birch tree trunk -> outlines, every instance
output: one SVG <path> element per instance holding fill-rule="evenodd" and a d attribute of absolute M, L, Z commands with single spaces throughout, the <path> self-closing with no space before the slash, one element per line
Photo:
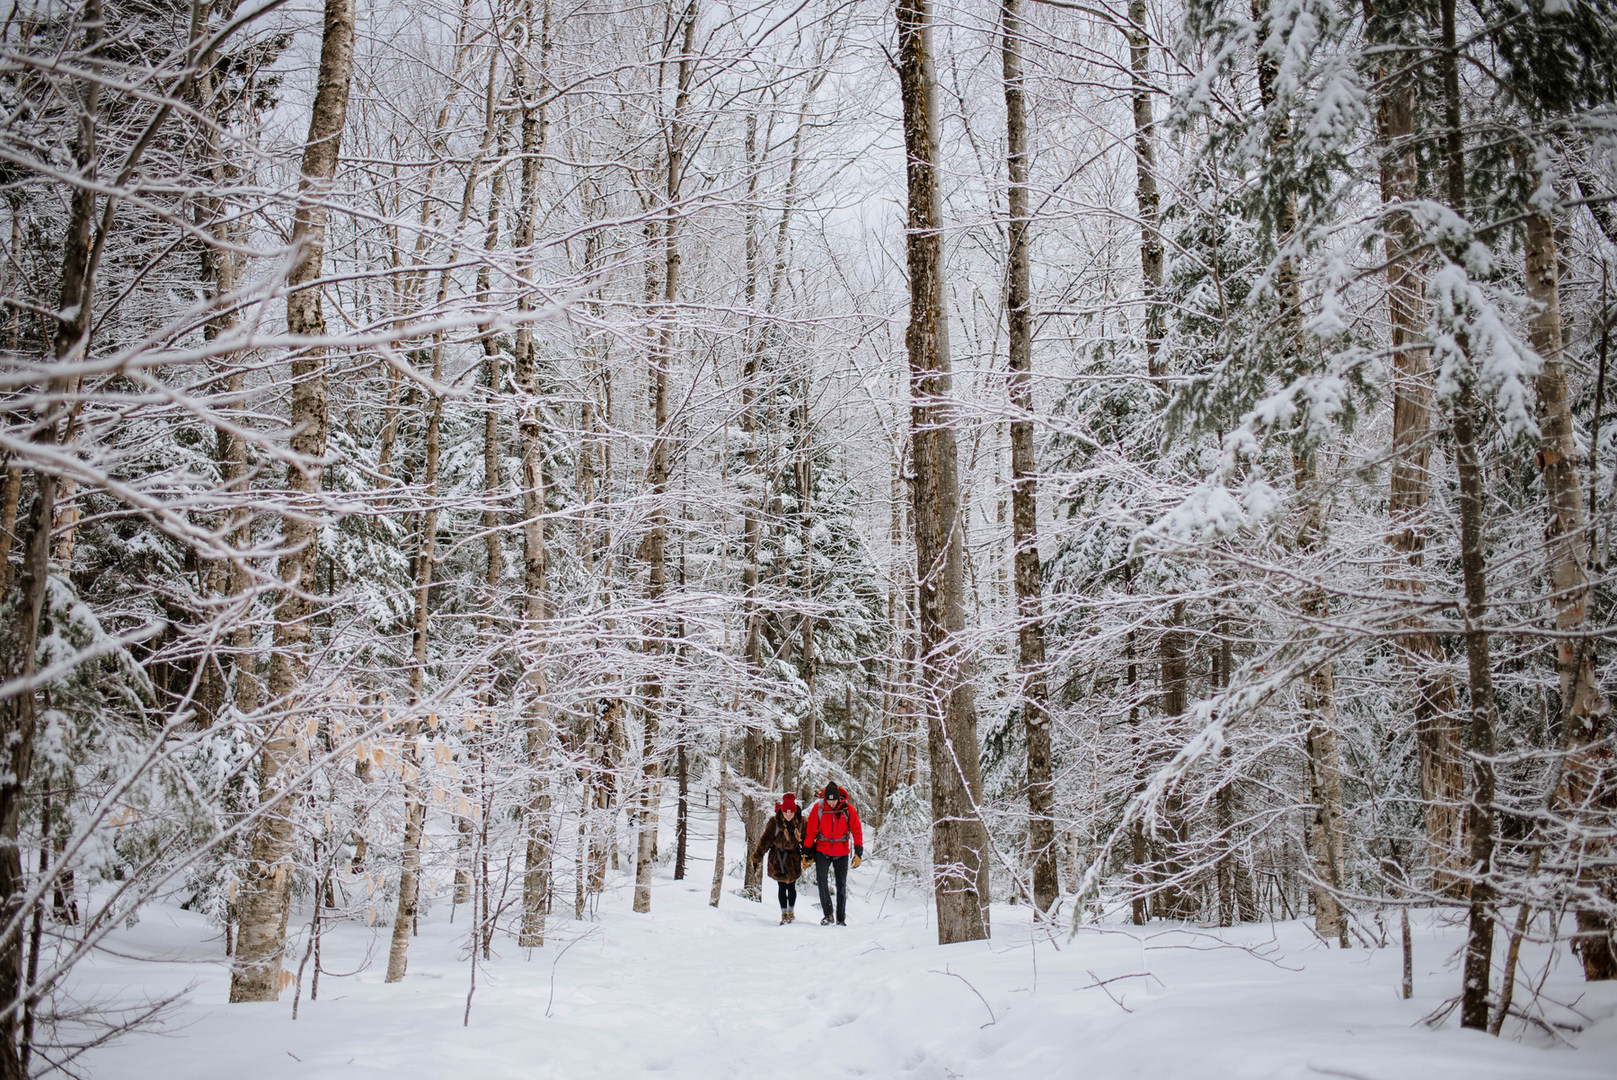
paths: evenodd
<path fill-rule="evenodd" d="M 483 449 L 483 479 L 484 505 L 480 520 L 484 535 L 486 596 L 478 629 L 486 643 L 495 634 L 493 608 L 504 568 L 497 507 L 500 482 L 500 432 L 497 402 L 503 387 L 503 357 L 489 322 L 483 322 L 479 329 L 485 360 L 486 388 Z M 469 809 L 479 804 L 470 768 L 463 776 L 461 798 L 456 820 L 458 837 L 454 905 L 474 901 L 476 828 Z M 478 305 L 486 321 L 490 313 L 490 261 L 498 247 L 501 206 L 504 190 L 504 169 L 496 167 L 491 172 L 484 228 L 484 250 L 489 257 L 479 267 L 477 278 Z M 492 151 L 501 163 L 508 147 L 497 109 L 498 54 L 491 57 L 486 91 L 483 141 L 467 182 L 469 193 L 474 187 L 479 164 Z M 490 703 L 486 691 L 479 695 L 484 707 Z"/>
<path fill-rule="evenodd" d="M 729 794 L 728 729 L 721 729 L 717 758 L 719 769 L 718 798 L 714 867 L 710 895 L 710 906 L 717 907 L 721 900 L 724 875 L 728 800 Z"/>
<path fill-rule="evenodd" d="M 553 843 L 551 819 L 550 752 L 554 737 L 545 696 L 547 689 L 544 646 L 540 638 L 547 615 L 544 441 L 533 324 L 525 320 L 518 328 L 516 346 L 517 380 L 524 393 L 520 427 L 523 499 L 524 574 L 525 749 L 528 772 L 523 908 L 519 945 L 529 948 L 543 946 L 550 891 Z M 534 35 L 533 0 L 525 0 L 526 39 L 517 55 L 517 81 L 522 97 L 522 173 L 518 244 L 525 260 L 517 310 L 524 316 L 533 312 L 532 292 L 536 275 L 535 231 L 538 212 L 538 177 L 548 131 L 548 115 L 540 95 L 548 88 L 548 61 L 551 44 L 551 6 L 545 3 L 539 34 L 539 83 L 536 87 L 527 52 Z"/>
<path fill-rule="evenodd" d="M 940 205 L 934 162 L 938 146 L 938 121 L 928 0 L 900 0 L 896 13 L 908 187 L 907 258 L 911 307 L 906 339 L 910 373 L 913 504 L 919 588 L 920 679 L 921 703 L 926 712 L 932 789 L 934 890 L 940 945 L 988 937 L 988 841 L 980 815 L 981 785 L 975 707 L 960 631 L 964 630 L 963 583 L 963 535 L 951 386 Z"/>
<path fill-rule="evenodd" d="M 414 746 L 419 730 L 417 711 L 424 699 L 431 588 L 434 570 L 438 516 L 438 494 L 442 398 L 433 394 L 429 404 L 424 446 L 426 495 L 417 550 L 411 680 L 412 702 L 403 737 L 408 750 L 401 758 L 405 769 L 416 768 Z M 405 828 L 402 847 L 400 901 L 393 926 L 386 982 L 398 982 L 406 975 L 409 937 L 413 927 L 418 896 L 421 840 L 426 816 L 426 802 L 421 796 L 419 779 L 406 774 Z M 433 350 L 433 381 L 441 381 L 443 349 L 441 339 Z"/>
<path fill-rule="evenodd" d="M 308 654 L 312 644 L 311 598 L 317 587 L 318 534 L 315 516 L 325 454 L 329 407 L 324 346 L 315 346 L 292 360 L 291 447 L 307 464 L 295 463 L 288 467 L 287 486 L 296 505 L 283 519 L 282 538 L 286 551 L 277 570 L 286 590 L 276 612 L 268 692 L 286 714 L 293 710 L 295 697 L 307 673 Z M 291 880 L 290 858 L 295 840 L 286 791 L 298 748 L 288 717 L 279 723 L 261 752 L 259 784 L 262 814 L 253 835 L 251 857 L 239 895 L 239 930 L 230 994 L 231 1002 L 276 1000 L 280 991 Z M 288 276 L 287 321 L 289 335 L 319 338 L 325 333 L 320 287 L 327 215 L 324 197 L 335 176 L 353 69 L 354 0 L 326 0 L 318 81 L 301 165 L 300 200 L 291 237 L 295 261 Z"/>
<path fill-rule="evenodd" d="M 1537 381 L 1537 408 L 1541 439 L 1537 459 L 1548 497 L 1545 537 L 1546 574 L 1553 592 L 1556 629 L 1567 635 L 1556 642 L 1562 715 L 1570 720 L 1567 742 L 1570 749 L 1561 802 L 1574 817 L 1591 806 L 1610 811 L 1617 806 L 1617 784 L 1609 752 L 1600 746 L 1611 708 L 1596 680 L 1596 638 L 1579 641 L 1572 636 L 1587 629 L 1590 585 L 1585 555 L 1590 549 L 1588 516 L 1583 495 L 1567 377 L 1558 283 L 1558 256 L 1553 221 L 1546 215 L 1534 213 L 1526 218 L 1525 279 L 1529 296 L 1537 303 L 1530 320 L 1530 340 L 1544 362 Z M 1611 919 L 1582 907 L 1577 912 L 1579 956 L 1588 981 L 1617 979 L 1617 952 L 1613 945 Z M 1584 871 L 1584 884 L 1598 894 L 1610 888 L 1610 870 L 1599 881 L 1597 872 Z"/>

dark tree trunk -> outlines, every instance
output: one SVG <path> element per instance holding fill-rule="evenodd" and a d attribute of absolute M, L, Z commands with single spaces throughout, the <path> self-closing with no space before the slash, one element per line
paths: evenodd
<path fill-rule="evenodd" d="M 1018 620 L 1018 655 L 1029 808 L 1029 849 L 1032 860 L 1034 906 L 1041 914 L 1051 911 L 1059 891 L 1053 818 L 1054 788 L 1052 773 L 1042 605 L 1042 580 L 1038 542 L 1032 388 L 1031 383 L 1033 322 L 1030 277 L 1027 128 L 1022 65 L 1020 0 L 1002 0 L 1002 61 L 1007 120 L 1008 212 L 1008 274 L 1007 297 L 1009 393 L 1015 415 L 1010 425 L 1014 570 Z"/>
<path fill-rule="evenodd" d="M 660 605 L 666 590 L 666 498 L 669 480 L 669 423 L 668 402 L 669 370 L 673 360 L 675 304 L 678 298 L 680 197 L 685 163 L 684 151 L 689 129 L 685 114 L 695 72 L 696 1 L 689 0 L 674 31 L 681 35 L 675 100 L 667 134 L 666 211 L 663 232 L 664 257 L 663 304 L 657 340 L 651 353 L 651 378 L 654 432 L 647 475 L 651 499 L 651 525 L 643 547 L 648 569 L 647 598 L 655 630 L 646 643 L 646 651 L 657 655 L 663 652 Z M 644 684 L 645 709 L 643 735 L 643 791 L 633 907 L 639 913 L 650 912 L 652 864 L 655 858 L 662 774 L 657 745 L 662 693 L 661 672 L 653 670 Z"/>
<path fill-rule="evenodd" d="M 1459 482 L 1462 575 L 1465 601 L 1463 615 L 1470 702 L 1470 751 L 1472 759 L 1473 787 L 1467 810 L 1470 873 L 1467 936 L 1461 999 L 1461 1026 L 1487 1031 L 1494 927 L 1490 904 L 1493 898 L 1492 863 L 1494 840 L 1494 775 L 1491 757 L 1495 751 L 1495 710 L 1488 631 L 1485 626 L 1488 598 L 1484 544 L 1485 506 L 1484 478 L 1478 456 L 1473 371 L 1463 371 L 1452 409 L 1454 452 Z M 1455 28 L 1455 0 L 1440 0 L 1442 51 L 1439 55 L 1445 107 L 1445 160 L 1448 201 L 1452 210 L 1463 217 L 1468 207 Z M 1456 337 L 1456 347 L 1463 353 L 1469 350 L 1464 334 Z"/>
<path fill-rule="evenodd" d="M 945 299 L 940 202 L 934 163 L 939 141 L 927 0 L 901 0 L 897 9 L 900 78 L 907 157 L 908 205 L 907 259 L 911 306 L 906 338 L 911 381 L 912 494 L 919 584 L 920 703 L 927 717 L 932 792 L 934 887 L 940 944 L 988 937 L 988 837 L 979 813 L 981 786 L 975 707 L 960 634 L 964 627 L 963 589 L 964 539 L 961 519 Z"/>
<path fill-rule="evenodd" d="M 28 689 L 0 704 L 0 752 L 6 768 L 0 775 L 0 922 L 9 929 L 0 940 L 0 1005 L 9 1006 L 19 993 L 32 1011 L 25 982 L 22 895 L 27 889 L 20 844 L 23 806 L 33 770 L 37 720 L 36 692 Z M 53 352 L 58 362 L 80 358 L 87 351 L 93 286 L 91 232 L 96 203 L 96 178 L 98 83 L 88 79 L 83 86 L 74 156 L 78 181 L 71 189 L 68 227 L 64 244 Z M 50 570 L 51 528 L 58 490 L 58 478 L 54 473 L 36 472 L 34 502 L 17 531 L 22 560 L 17 577 L 3 597 L 10 625 L 0 643 L 0 682 L 8 683 L 33 676 Z M 0 1021 L 0 1080 L 25 1080 L 32 1032 L 19 1044 L 19 1011 L 8 1011 Z M 34 441 L 53 448 L 66 437 L 72 423 L 65 410 L 47 404 L 34 436 Z M 96 51 L 103 29 L 100 0 L 87 0 L 82 18 L 85 53 Z M 56 378 L 48 384 L 51 397 L 69 391 L 73 380 Z"/>

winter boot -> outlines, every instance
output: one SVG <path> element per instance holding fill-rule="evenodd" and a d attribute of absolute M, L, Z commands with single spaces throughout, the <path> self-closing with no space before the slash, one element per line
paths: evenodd
<path fill-rule="evenodd" d="M 795 909 L 788 909 L 784 914 L 785 922 L 790 923 L 795 922 Z"/>
<path fill-rule="evenodd" d="M 779 925 L 785 925 L 791 921 L 789 913 L 782 909 Z"/>
<path fill-rule="evenodd" d="M 825 926 L 832 925 L 833 921 L 829 915 L 825 915 L 820 921 L 820 925 Z"/>

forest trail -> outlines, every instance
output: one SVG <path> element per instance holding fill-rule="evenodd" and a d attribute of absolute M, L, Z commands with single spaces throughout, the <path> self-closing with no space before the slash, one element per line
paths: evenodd
<path fill-rule="evenodd" d="M 89 1055 L 90 1076 L 107 1080 L 276 1080 L 281 1078 L 534 1080 L 824 1078 L 1155 1080 L 1297 1080 L 1329 1076 L 1382 1080 L 1595 1080 L 1617 1072 L 1617 986 L 1583 986 L 1563 948 L 1548 985 L 1550 996 L 1577 1001 L 1577 1013 L 1553 1009 L 1551 1020 L 1589 1025 L 1574 1052 L 1532 1035 L 1523 1043 L 1418 1024 L 1456 985 L 1451 962 L 1462 931 L 1417 919 L 1415 1000 L 1397 999 L 1399 949 L 1322 950 L 1299 922 L 1222 930 L 1152 926 L 1143 934 L 1117 926 L 1086 932 L 1057 949 L 1033 936 L 1025 907 L 995 905 L 992 942 L 939 947 L 921 894 L 893 883 L 887 866 L 874 859 L 853 874 L 848 928 L 821 927 L 810 882 L 793 925 L 778 926 L 772 885 L 765 905 L 742 900 L 731 877 L 719 909 L 710 908 L 711 822 L 698 820 L 687 881 L 660 867 L 650 916 L 631 913 L 632 877 L 615 874 L 594 923 L 553 918 L 550 942 L 527 957 L 502 935 L 493 963 L 479 966 L 469 1028 L 461 1026 L 470 974 L 465 906 L 451 923 L 443 883 L 411 949 L 409 974 L 403 984 L 384 984 L 386 934 L 362 921 L 328 929 L 323 945 L 327 971 L 360 973 L 323 979 L 319 997 L 291 1020 L 291 989 L 274 1004 L 226 1006 L 228 971 L 199 916 L 168 906 L 153 909 L 111 943 L 123 956 L 102 955 L 74 975 L 78 997 L 191 992 L 170 1016 L 165 1035 L 135 1035 Z"/>

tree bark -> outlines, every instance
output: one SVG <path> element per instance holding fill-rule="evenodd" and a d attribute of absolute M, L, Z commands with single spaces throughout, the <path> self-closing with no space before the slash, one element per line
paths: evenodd
<path fill-rule="evenodd" d="M 1585 506 L 1566 369 L 1558 283 L 1558 256 L 1552 219 L 1536 212 L 1526 218 L 1525 277 L 1528 293 L 1536 305 L 1530 320 L 1530 339 L 1544 362 L 1537 381 L 1537 408 L 1541 439 L 1537 459 L 1548 497 L 1545 533 L 1546 574 L 1551 587 L 1556 629 L 1568 635 L 1557 640 L 1556 654 L 1563 714 L 1570 724 L 1566 741 L 1570 751 L 1564 776 L 1563 812 L 1576 816 L 1595 806 L 1607 811 L 1617 808 L 1617 783 L 1609 750 L 1601 744 L 1612 709 L 1597 683 L 1596 637 L 1581 641 L 1572 636 L 1587 631 L 1590 585 L 1585 554 L 1591 550 L 1589 517 Z M 1617 979 L 1617 958 L 1611 920 L 1600 911 L 1579 907 L 1577 950 L 1588 981 Z M 1610 894 L 1610 872 L 1584 870 L 1582 883 L 1596 894 Z M 1580 866 L 1592 862 L 1587 845 Z"/>
<path fill-rule="evenodd" d="M 1396 210 L 1387 216 L 1384 249 L 1387 264 L 1388 308 L 1393 366 L 1392 462 L 1388 509 L 1391 558 L 1385 580 L 1389 591 L 1416 606 L 1425 592 L 1424 569 L 1433 423 L 1433 392 L 1429 345 L 1425 343 L 1423 278 L 1417 250 L 1423 245 L 1419 230 L 1408 210 Z M 1463 812 L 1465 783 L 1455 687 L 1443 667 L 1445 659 L 1441 643 L 1416 610 L 1401 619 L 1405 631 L 1395 640 L 1415 692 L 1414 709 L 1420 762 L 1424 828 L 1432 891 L 1457 896 L 1464 888 Z M 1417 196 L 1417 165 L 1413 140 L 1416 104 L 1413 82 L 1391 82 L 1378 103 L 1382 204 L 1399 206 L 1411 203 Z M 1380 28 L 1372 10 L 1370 21 L 1373 34 Z M 1391 78 L 1384 66 L 1380 78 Z"/>
<path fill-rule="evenodd" d="M 744 650 L 748 670 L 761 686 L 763 675 L 763 615 L 759 595 L 763 501 L 767 497 L 761 463 L 762 428 L 758 405 L 758 385 L 764 354 L 765 329 L 749 326 L 749 343 L 743 360 L 740 425 L 746 442 L 742 454 L 751 491 L 743 506 L 743 587 L 746 616 Z M 760 256 L 758 231 L 757 186 L 761 164 L 757 142 L 757 115 L 748 114 L 744 150 L 748 171 L 744 298 L 749 311 L 756 301 Z M 750 726 L 743 736 L 742 772 L 751 782 L 759 779 L 763 734 Z M 754 851 L 764 819 L 749 788 L 742 796 L 741 813 L 747 851 Z M 761 871 L 748 860 L 744 872 L 743 894 L 761 896 Z"/>
<path fill-rule="evenodd" d="M 797 380 L 799 397 L 796 427 L 795 483 L 801 559 L 800 596 L 803 603 L 811 605 L 815 586 L 813 570 L 813 443 L 810 413 L 810 380 L 806 375 Z M 806 611 L 801 619 L 799 664 L 807 689 L 807 705 L 800 732 L 800 753 L 805 761 L 817 751 L 820 738 L 818 728 L 818 707 L 816 695 L 815 618 Z"/>
<path fill-rule="evenodd" d="M 525 655 L 525 748 L 529 773 L 525 822 L 527 831 L 523 885 L 523 914 L 519 945 L 529 948 L 543 946 L 552 874 L 553 831 L 551 821 L 550 759 L 554 736 L 545 695 L 548 687 L 542 633 L 547 616 L 547 566 L 545 512 L 544 440 L 534 330 L 526 320 L 518 328 L 516 346 L 517 379 L 524 392 L 519 432 L 522 458 L 524 565 L 524 632 L 530 643 Z M 527 39 L 517 54 L 517 81 L 522 97 L 522 173 L 518 241 L 524 260 L 522 287 L 517 303 L 520 316 L 532 312 L 537 256 L 535 237 L 538 212 L 538 175 L 548 132 L 548 115 L 541 96 L 548 87 L 548 64 L 551 45 L 551 5 L 545 2 L 539 30 L 539 83 L 536 87 L 528 53 L 535 31 L 532 0 L 523 4 Z"/>
<path fill-rule="evenodd" d="M 917 556 L 921 707 L 926 711 L 932 789 L 934 889 L 940 945 L 988 937 L 988 837 L 978 810 L 982 796 L 974 698 L 960 633 L 964 629 L 963 586 L 964 539 L 961 520 L 956 439 L 952 406 L 949 345 L 945 303 L 941 209 L 934 163 L 939 141 L 928 0 L 900 0 L 897 10 L 900 80 L 907 161 L 908 212 L 907 253 L 911 307 L 906 339 L 910 373 L 913 479 L 912 498 Z"/>
<path fill-rule="evenodd" d="M 667 129 L 666 207 L 663 236 L 664 254 L 663 305 L 657 339 L 651 354 L 650 380 L 652 387 L 654 429 L 648 473 L 651 502 L 651 524 L 644 547 L 648 571 L 647 599 L 656 630 L 646 643 L 646 652 L 656 655 L 663 653 L 660 605 L 666 591 L 666 499 L 669 481 L 669 442 L 668 386 L 674 347 L 676 304 L 678 296 L 680 200 L 685 162 L 684 151 L 689 129 L 685 116 L 696 65 L 694 45 L 697 12 L 695 0 L 688 0 L 675 31 L 681 38 L 674 105 Z M 633 909 L 641 913 L 650 912 L 652 867 L 655 855 L 660 806 L 661 766 L 656 747 L 662 694 L 662 674 L 653 667 L 644 683 L 645 713 L 643 736 L 643 791 Z"/>
<path fill-rule="evenodd" d="M 1349 946 L 1346 919 L 1337 898 L 1344 883 L 1340 761 L 1334 693 L 1334 660 L 1318 662 L 1305 677 L 1303 708 L 1308 720 L 1305 741 L 1308 758 L 1308 782 L 1315 813 L 1310 834 L 1313 843 L 1316 931 L 1323 937 L 1335 937 L 1342 948 Z M 1317 553 L 1325 538 L 1324 508 L 1319 490 L 1317 454 L 1305 446 L 1294 453 L 1294 485 L 1302 503 L 1297 541 L 1298 554 L 1307 557 Z M 1258 59 L 1259 98 L 1268 114 L 1271 146 L 1278 155 L 1288 151 L 1291 143 L 1290 119 L 1277 101 L 1278 62 L 1268 53 Z M 1303 348 L 1301 286 L 1296 265 L 1290 257 L 1281 259 L 1276 275 L 1282 333 L 1291 348 Z M 1283 196 L 1275 222 L 1276 247 L 1286 245 L 1296 228 L 1297 205 L 1295 192 Z M 1314 622 L 1329 617 L 1330 605 L 1324 589 L 1316 585 L 1306 589 L 1299 608 L 1304 618 Z M 1269 0 L 1253 0 L 1253 15 L 1265 23 L 1269 17 Z"/>
<path fill-rule="evenodd" d="M 1494 892 L 1491 879 L 1494 842 L 1494 795 L 1495 709 L 1489 638 L 1485 625 L 1488 597 L 1484 544 L 1485 506 L 1484 480 L 1478 456 L 1473 372 L 1464 369 L 1452 409 L 1454 453 L 1458 477 L 1461 536 L 1461 565 L 1465 601 L 1463 615 L 1470 702 L 1470 750 L 1474 780 L 1466 821 L 1470 844 L 1470 873 L 1466 947 L 1461 998 L 1461 1026 L 1487 1031 L 1494 927 L 1490 905 Z M 1445 114 L 1444 161 L 1449 208 L 1464 218 L 1468 208 L 1455 24 L 1455 0 L 1440 0 L 1441 44 L 1439 59 Z M 1469 354 L 1469 344 L 1463 332 L 1454 341 L 1461 354 Z"/>
<path fill-rule="evenodd" d="M 503 357 L 489 321 L 478 327 L 484 356 L 487 395 L 484 403 L 483 474 L 484 505 L 481 516 L 485 559 L 485 596 L 479 623 L 479 634 L 488 642 L 496 632 L 494 615 L 503 568 L 503 553 L 498 511 L 501 451 L 498 400 L 504 385 Z M 457 813 L 457 858 L 453 904 L 473 903 L 476 895 L 475 878 L 476 827 L 469 810 L 479 803 L 469 769 L 462 779 L 461 803 L 468 810 Z M 491 314 L 491 263 L 498 246 L 505 177 L 503 168 L 495 166 L 490 177 L 484 228 L 484 250 L 487 256 L 478 269 L 476 291 L 478 304 L 486 320 Z M 497 114 L 498 54 L 491 56 L 485 100 L 485 120 L 482 144 L 469 175 L 469 190 L 475 182 L 479 164 L 492 150 L 497 161 L 503 163 L 508 150 L 507 129 Z M 487 688 L 492 682 L 491 672 L 478 698 L 485 709 L 492 703 Z M 474 741 L 469 740 L 468 753 L 477 754 Z"/>
<path fill-rule="evenodd" d="M 38 715 L 35 690 L 27 690 L 0 704 L 0 754 L 5 766 L 0 775 L 0 927 L 0 1000 L 7 1010 L 0 1020 L 0 1080 L 26 1080 L 33 1039 L 33 968 L 23 968 L 25 913 L 22 900 L 28 885 L 24 875 L 21 846 L 22 815 L 33 770 Z M 83 84 L 74 157 L 79 182 L 71 189 L 54 339 L 54 354 L 58 362 L 80 358 L 87 351 L 94 272 L 91 257 L 91 228 L 96 204 L 98 83 L 92 79 Z M 59 477 L 43 470 L 35 473 L 35 500 L 20 530 L 21 567 L 3 599 L 11 627 L 0 640 L 0 684 L 27 679 L 35 674 L 39 634 L 49 586 L 52 523 Z M 48 403 L 38 421 L 34 441 L 54 448 L 67 438 L 73 423 L 68 409 Z M 82 18 L 84 51 L 93 54 L 103 37 L 102 9 L 99 0 L 87 0 Z M 75 380 L 53 377 L 47 388 L 52 397 L 68 392 Z M 24 1010 L 9 1009 L 19 996 Z M 19 1012 L 26 1012 L 30 1019 L 19 1026 Z"/>
<path fill-rule="evenodd" d="M 710 895 L 710 906 L 717 907 L 721 899 L 724 874 L 728 800 L 729 795 L 728 730 L 721 730 L 718 752 L 719 780 L 717 791 L 718 802 L 714 867 Z"/>
<path fill-rule="evenodd" d="M 253 836 L 251 858 L 239 896 L 240 925 L 230 993 L 231 1002 L 276 1000 L 280 991 L 291 880 L 291 856 L 295 840 L 286 791 L 299 747 L 290 722 L 296 695 L 306 676 L 312 640 L 311 597 L 317 590 L 318 534 L 315 516 L 326 449 L 329 406 L 324 346 L 313 346 L 292 360 L 291 447 L 305 463 L 291 463 L 286 482 L 296 506 L 282 521 L 283 554 L 277 571 L 287 590 L 276 612 L 268 691 L 284 713 L 261 753 L 259 784 L 262 814 Z M 290 336 L 319 338 L 325 334 L 320 288 L 327 213 L 323 198 L 336 173 L 353 69 L 354 0 L 326 0 L 318 81 L 302 162 L 298 207 L 291 237 L 296 260 L 288 276 L 287 325 Z"/>
<path fill-rule="evenodd" d="M 1129 704 L 1129 725 L 1134 772 L 1132 796 L 1136 796 L 1145 789 L 1147 771 L 1146 754 L 1140 723 L 1139 674 L 1137 660 L 1136 630 L 1130 626 L 1125 637 L 1125 675 Z M 1147 923 L 1150 909 L 1148 893 L 1147 868 L 1148 853 L 1143 818 L 1136 816 L 1130 833 L 1130 861 L 1132 870 L 1131 923 L 1141 927 Z M 1124 562 L 1124 595 L 1132 594 L 1133 560 Z"/>
<path fill-rule="evenodd" d="M 1163 282 L 1164 249 L 1159 227 L 1160 199 L 1155 172 L 1154 123 L 1150 83 L 1149 40 L 1146 27 L 1147 10 L 1145 0 L 1130 0 L 1128 11 L 1129 24 L 1126 32 L 1130 53 L 1131 98 L 1135 130 L 1136 198 L 1140 218 L 1142 278 L 1146 302 L 1145 339 L 1149 376 L 1155 380 L 1165 374 L 1159 359 L 1163 320 L 1160 296 Z"/>
<path fill-rule="evenodd" d="M 1153 875 L 1158 882 L 1155 892 L 1155 904 L 1161 916 L 1171 919 L 1189 919 L 1195 916 L 1193 895 L 1182 880 L 1185 870 L 1183 855 L 1188 837 L 1188 825 L 1185 814 L 1183 794 L 1177 784 L 1164 793 L 1161 818 L 1166 836 L 1154 838 L 1160 853 Z M 1181 719 L 1189 707 L 1189 644 L 1184 600 L 1173 602 L 1170 616 L 1159 645 L 1161 690 L 1159 705 L 1164 724 L 1171 732 L 1183 727 Z"/>
<path fill-rule="evenodd" d="M 1465 597 L 1464 621 L 1470 696 L 1470 737 L 1474 782 L 1467 814 L 1472 879 L 1469 888 L 1468 927 L 1461 1005 L 1461 1026 L 1486 1031 L 1489 1019 L 1489 991 L 1494 926 L 1489 905 L 1493 898 L 1491 876 L 1494 839 L 1494 776 L 1491 757 L 1495 751 L 1495 716 L 1488 633 L 1483 624 L 1488 604 L 1484 548 L 1484 482 L 1476 451 L 1475 401 L 1468 381 L 1457 396 L 1453 416 L 1456 463 L 1460 481 L 1461 557 Z M 1446 27 L 1451 25 L 1453 0 L 1443 0 Z"/>
<path fill-rule="evenodd" d="M 1021 48 L 1020 0 L 1002 0 L 1002 62 L 1007 131 L 1008 265 L 1007 298 L 1009 394 L 1014 416 L 1010 424 L 1014 582 L 1017 601 L 1018 671 L 1025 744 L 1033 902 L 1038 913 L 1048 913 L 1055 903 L 1059 891 L 1053 818 L 1054 788 L 1052 776 L 1040 557 L 1038 547 L 1036 472 L 1031 375 L 1033 333 L 1027 176 L 1029 157 Z"/>

